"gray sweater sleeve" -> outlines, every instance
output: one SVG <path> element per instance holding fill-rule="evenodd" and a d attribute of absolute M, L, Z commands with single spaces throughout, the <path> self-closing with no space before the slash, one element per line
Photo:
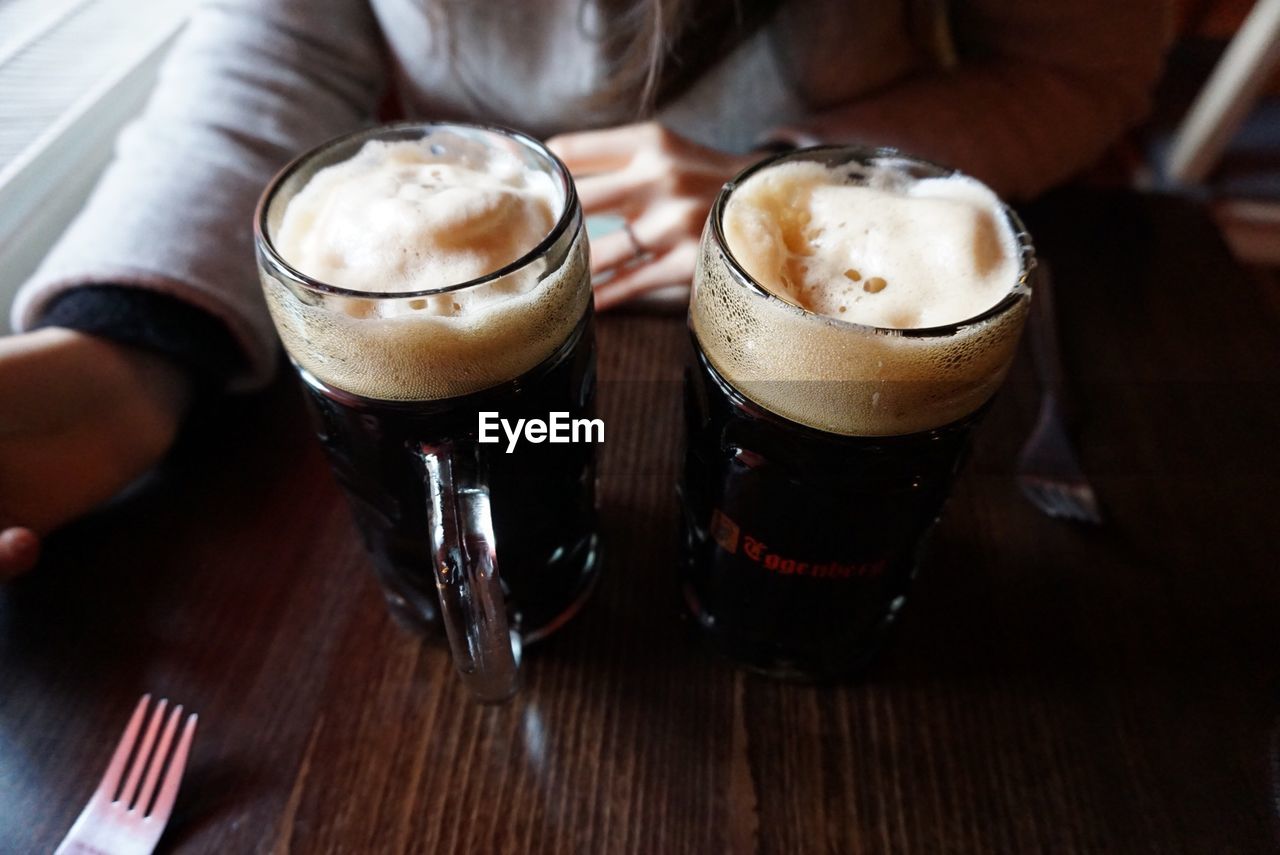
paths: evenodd
<path fill-rule="evenodd" d="M 195 13 L 164 66 L 160 81 L 142 117 L 121 134 L 115 157 L 86 206 L 18 296 L 12 317 L 16 330 L 31 329 L 55 298 L 73 288 L 98 284 L 128 285 L 175 296 L 220 318 L 244 350 L 246 370 L 231 382 L 235 387 L 257 386 L 271 376 L 278 348 L 257 280 L 252 242 L 252 214 L 258 197 L 271 175 L 297 153 L 370 118 L 383 85 L 385 62 L 378 28 L 366 0 L 208 0 Z"/>

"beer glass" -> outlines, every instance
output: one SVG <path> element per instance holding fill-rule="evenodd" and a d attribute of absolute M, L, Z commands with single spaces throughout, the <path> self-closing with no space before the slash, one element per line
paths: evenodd
<path fill-rule="evenodd" d="M 689 312 L 693 356 L 685 378 L 686 447 L 679 489 L 682 499 L 682 575 L 688 607 L 715 648 L 753 669 L 776 676 L 801 679 L 837 678 L 858 673 L 871 661 L 903 605 L 927 535 L 938 518 L 974 428 L 1011 362 L 1029 302 L 1034 249 L 1014 213 L 1003 207 L 1018 252 L 1016 280 L 997 305 L 958 323 L 922 329 L 896 329 L 862 325 L 807 311 L 770 293 L 747 273 L 726 242 L 722 219 L 736 188 L 756 172 L 799 159 L 839 168 L 889 162 L 913 179 L 948 177 L 951 171 L 886 150 L 826 147 L 787 153 L 755 165 L 723 188 L 705 227 Z"/>
<path fill-rule="evenodd" d="M 478 415 L 489 411 L 511 421 L 563 412 L 576 419 L 592 415 L 595 392 L 593 309 L 582 214 L 568 170 L 543 145 L 525 135 L 505 129 L 431 122 L 380 127 L 338 138 L 302 155 L 271 181 L 259 205 L 255 225 L 260 276 L 272 318 L 306 391 L 316 431 L 353 512 L 394 617 L 425 634 L 444 626 L 460 676 L 479 700 L 502 701 L 516 690 L 522 645 L 543 637 L 572 616 L 589 592 L 598 567 L 594 446 L 587 443 L 522 442 L 508 452 L 506 443 L 480 443 Z M 433 154 L 477 164 L 495 152 L 551 179 L 558 202 L 554 227 L 541 242 L 513 263 L 478 278 L 416 293 L 355 291 L 303 275 L 280 253 L 276 241 L 287 204 L 321 168 L 348 160 L 368 141 L 421 141 Z M 455 310 L 479 289 L 501 290 L 518 277 L 536 277 L 537 285 L 522 296 L 490 306 L 482 320 L 470 324 L 428 310 L 448 300 Z"/>

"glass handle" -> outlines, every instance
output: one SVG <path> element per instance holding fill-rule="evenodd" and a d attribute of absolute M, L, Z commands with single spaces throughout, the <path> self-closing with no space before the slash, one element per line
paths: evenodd
<path fill-rule="evenodd" d="M 504 592 L 498 571 L 488 482 L 474 443 L 447 441 L 419 445 L 426 483 L 434 572 L 443 618 L 456 667 L 468 689 L 482 702 L 501 702 L 511 697 L 517 689 L 521 648 L 519 633 L 509 628 Z"/>

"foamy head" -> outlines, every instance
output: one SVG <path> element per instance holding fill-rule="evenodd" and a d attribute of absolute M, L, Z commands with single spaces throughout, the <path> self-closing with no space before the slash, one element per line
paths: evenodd
<path fill-rule="evenodd" d="M 899 435 L 941 426 L 969 415 L 991 397 L 1007 370 L 1025 317 L 1031 248 L 991 191 L 974 180 L 899 157 L 858 160 L 853 149 L 791 154 L 754 172 L 718 204 L 704 242 L 691 307 L 691 322 L 704 352 L 715 367 L 747 397 L 779 415 L 821 430 L 848 435 Z"/>
<path fill-rule="evenodd" d="M 725 208 L 723 228 L 730 250 L 746 272 L 776 296 L 807 310 L 861 324 L 902 329 L 932 327 L 972 318 L 1005 298 L 1018 278 L 1020 259 L 1016 240 L 995 194 L 975 180 L 960 175 L 915 180 L 897 170 L 835 167 L 811 161 L 791 161 L 757 172 L 736 189 Z"/>
<path fill-rule="evenodd" d="M 302 278 L 276 264 L 260 244 L 264 288 L 274 321 L 294 362 L 323 382 L 356 395 L 387 400 L 428 400 L 463 395 L 514 379 L 552 355 L 571 335 L 591 299 L 580 213 L 563 216 L 573 197 L 568 176 L 538 144 L 526 138 L 475 128 L 447 126 L 392 127 L 335 142 L 314 153 L 269 192 L 263 229 L 277 255 Z"/>
<path fill-rule="evenodd" d="M 534 248 L 550 232 L 558 214 L 556 192 L 551 176 L 528 168 L 505 150 L 446 149 L 427 140 L 373 141 L 366 142 L 352 158 L 321 169 L 288 204 L 275 243 L 279 252 L 294 268 L 316 280 L 347 289 L 369 292 L 418 292 L 464 283 L 501 269 Z M 483 289 L 466 299 L 489 296 Z M 445 299 L 438 308 L 453 312 Z"/>

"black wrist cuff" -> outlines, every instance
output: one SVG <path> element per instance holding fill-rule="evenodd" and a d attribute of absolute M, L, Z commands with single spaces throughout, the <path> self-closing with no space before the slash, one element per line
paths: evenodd
<path fill-rule="evenodd" d="M 173 296 L 139 288 L 114 285 L 89 285 L 66 292 L 54 298 L 34 326 L 38 328 L 54 326 L 68 328 L 163 355 L 187 370 L 198 384 L 222 388 L 231 377 L 247 368 L 247 360 L 232 334 L 219 319 Z"/>

